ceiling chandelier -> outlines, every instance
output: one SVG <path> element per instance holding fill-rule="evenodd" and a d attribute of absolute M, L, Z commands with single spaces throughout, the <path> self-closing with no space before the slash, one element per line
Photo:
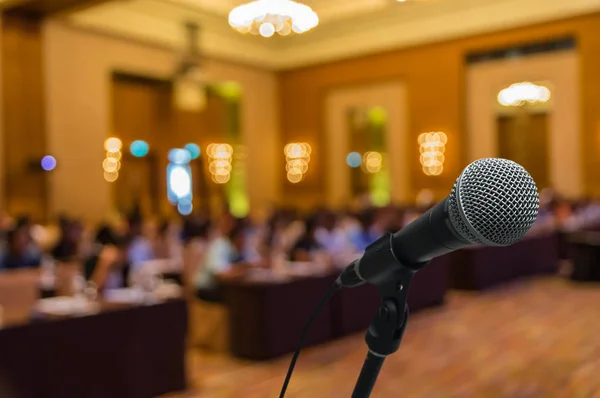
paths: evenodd
<path fill-rule="evenodd" d="M 295 2 L 291 0 L 257 0 L 234 8 L 229 15 L 229 25 L 240 33 L 248 33 L 265 37 L 270 37 L 277 33 L 282 36 L 286 36 L 292 33 L 301 34 L 317 26 L 319 22 L 318 16 L 309 6 Z"/>

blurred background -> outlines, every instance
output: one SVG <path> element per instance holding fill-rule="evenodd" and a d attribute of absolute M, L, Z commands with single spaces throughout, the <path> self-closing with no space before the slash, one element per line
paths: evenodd
<path fill-rule="evenodd" d="M 600 311 L 600 155 L 600 0 L 301 0 L 9 0 L 0 0 L 0 156 L 0 396 L 5 397 L 212 397 L 277 397 L 292 353 L 311 311 L 342 269 L 383 233 L 399 230 L 448 195 L 464 166 L 483 157 L 503 157 L 523 164 L 538 184 L 541 210 L 536 223 L 524 240 L 509 248 L 474 247 L 437 258 L 417 274 L 409 296 L 412 316 L 400 350 L 386 361 L 374 397 L 600 397 Z M 369 286 L 339 291 L 316 318 L 288 391 L 288 397 L 349 397 L 367 352 L 363 335 L 379 304 L 378 293 Z"/>

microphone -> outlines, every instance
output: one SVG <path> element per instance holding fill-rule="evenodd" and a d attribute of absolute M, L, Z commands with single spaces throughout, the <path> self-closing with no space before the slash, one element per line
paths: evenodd
<path fill-rule="evenodd" d="M 534 181 L 528 172 L 520 165 L 510 160 L 495 158 L 486 158 L 475 161 L 466 167 L 456 181 L 449 196 L 405 227 L 393 234 L 386 234 L 367 247 L 363 256 L 345 268 L 338 279 L 338 284 L 344 287 L 354 287 L 367 283 L 382 285 L 407 269 L 417 271 L 435 257 L 475 244 L 494 246 L 509 246 L 522 239 L 536 220 L 539 207 L 538 191 Z"/>

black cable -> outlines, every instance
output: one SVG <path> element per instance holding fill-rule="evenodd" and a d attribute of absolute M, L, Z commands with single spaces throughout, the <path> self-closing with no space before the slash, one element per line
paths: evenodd
<path fill-rule="evenodd" d="M 303 331 L 297 347 L 294 353 L 289 366 L 284 383 L 283 383 L 279 398 L 284 398 L 289 383 L 296 363 L 304 343 L 304 341 L 312 324 L 320 312 L 323 307 L 328 301 L 342 286 L 336 281 L 330 288 L 323 297 L 311 315 Z"/>

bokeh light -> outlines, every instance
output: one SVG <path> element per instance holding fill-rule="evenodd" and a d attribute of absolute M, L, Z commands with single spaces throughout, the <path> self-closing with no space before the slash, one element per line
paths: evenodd
<path fill-rule="evenodd" d="M 107 152 L 106 154 L 106 158 L 113 158 L 117 160 L 121 160 L 122 156 L 122 153 L 119 151 L 115 152 Z"/>
<path fill-rule="evenodd" d="M 111 138 L 106 139 L 104 143 L 104 147 L 107 152 L 117 152 L 121 150 L 122 148 L 122 142 L 119 138 L 113 137 L 109 137 Z"/>
<path fill-rule="evenodd" d="M 189 163 L 192 157 L 191 156 L 190 152 L 184 149 L 176 148 L 169 151 L 168 157 L 169 161 L 173 164 L 177 164 L 181 165 Z"/>
<path fill-rule="evenodd" d="M 142 157 L 146 156 L 149 152 L 149 147 L 148 143 L 142 140 L 136 140 L 131 143 L 130 148 L 130 153 L 135 157 Z"/>
<path fill-rule="evenodd" d="M 352 152 L 347 155 L 346 160 L 348 166 L 352 168 L 359 168 L 362 162 L 362 156 L 357 152 Z"/>
<path fill-rule="evenodd" d="M 178 212 L 182 215 L 188 215 L 192 213 L 193 209 L 193 205 L 191 201 L 189 200 L 182 200 L 178 202 L 177 207 Z"/>
<path fill-rule="evenodd" d="M 431 176 L 435 176 L 440 175 L 443 171 L 443 166 L 445 159 L 445 146 L 447 142 L 447 135 L 442 132 L 432 132 L 428 133 L 421 133 L 418 138 L 418 143 L 420 147 L 420 160 L 424 174 Z"/>
<path fill-rule="evenodd" d="M 218 144 L 214 143 L 207 146 L 207 154 L 209 158 L 209 171 L 212 176 L 212 181 L 218 184 L 226 184 L 230 179 L 233 166 L 232 165 L 232 160 L 234 155 L 234 151 L 231 145 L 223 143 Z"/>
<path fill-rule="evenodd" d="M 182 166 L 178 165 L 170 168 L 168 182 L 170 189 L 175 195 L 179 199 L 184 198 L 190 194 L 192 189 L 191 184 L 191 176 L 188 170 Z"/>
<path fill-rule="evenodd" d="M 115 172 L 119 170 L 120 168 L 120 163 L 117 159 L 113 158 L 105 158 L 103 162 L 103 167 L 104 171 L 109 172 Z"/>
<path fill-rule="evenodd" d="M 298 183 L 303 180 L 304 176 L 308 169 L 312 149 L 310 145 L 306 143 L 289 143 L 284 148 L 284 153 L 286 157 L 286 168 L 288 181 L 292 183 Z"/>
<path fill-rule="evenodd" d="M 200 148 L 197 144 L 193 143 L 189 143 L 185 145 L 184 148 L 186 150 L 190 153 L 191 159 L 196 159 L 200 156 L 201 152 Z"/>
<path fill-rule="evenodd" d="M 117 180 L 119 176 L 118 170 L 122 167 L 120 161 L 122 157 L 122 141 L 115 137 L 111 137 L 104 141 L 104 148 L 106 151 L 106 155 L 103 161 L 102 165 L 104 172 L 104 179 L 109 182 L 113 182 Z"/>
<path fill-rule="evenodd" d="M 508 87 L 500 91 L 497 97 L 498 103 L 504 106 L 521 106 L 527 103 L 533 104 L 536 103 L 544 103 L 550 100 L 551 96 L 551 92 L 547 87 L 534 84 L 530 82 L 523 82 L 519 83 L 515 83 Z"/>
<path fill-rule="evenodd" d="M 365 153 L 362 159 L 363 160 L 362 164 L 365 172 L 373 174 L 378 173 L 382 169 L 383 165 L 383 155 L 378 152 L 370 151 Z"/>
<path fill-rule="evenodd" d="M 115 171 L 113 172 L 104 171 L 104 179 L 108 182 L 114 182 L 118 179 L 119 175 L 119 173 Z"/>
<path fill-rule="evenodd" d="M 227 174 L 213 174 L 212 177 L 213 182 L 217 183 L 218 184 L 223 184 L 227 183 L 230 179 L 231 178 L 231 174 L 229 173 L 225 173 Z"/>
<path fill-rule="evenodd" d="M 41 159 L 41 166 L 43 170 L 47 171 L 51 171 L 55 169 L 57 164 L 56 160 L 53 156 L 47 155 Z"/>

